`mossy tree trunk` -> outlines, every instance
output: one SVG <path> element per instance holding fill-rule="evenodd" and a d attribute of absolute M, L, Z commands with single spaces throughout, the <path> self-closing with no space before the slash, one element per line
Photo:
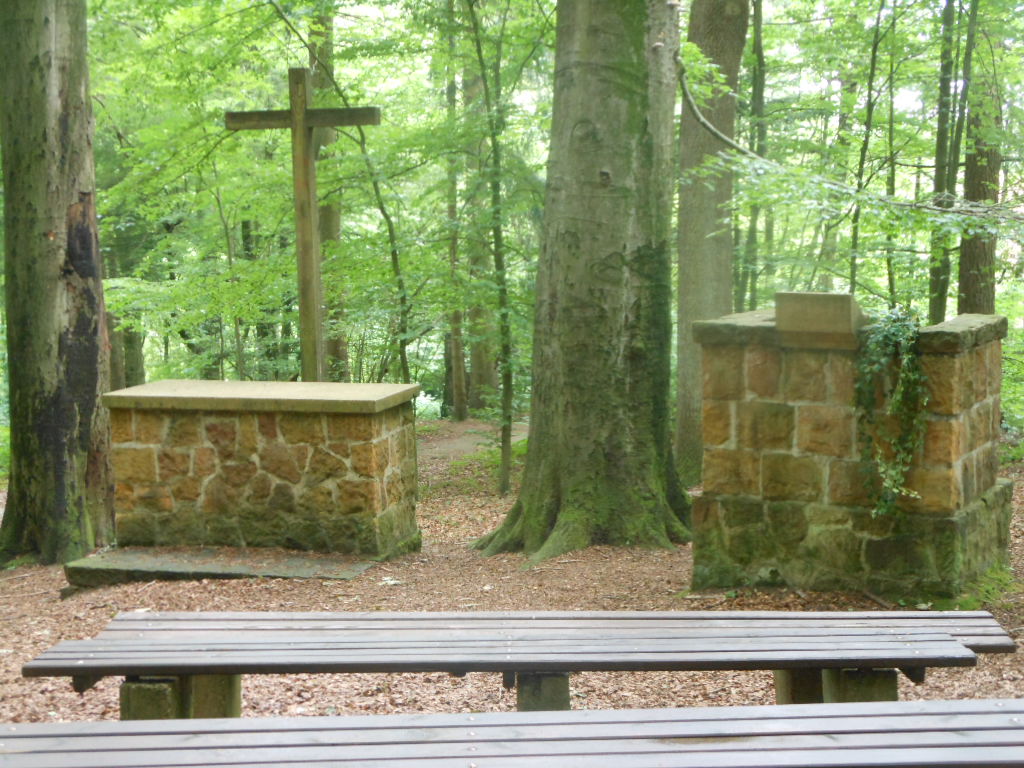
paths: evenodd
<path fill-rule="evenodd" d="M 558 7 L 554 105 L 545 212 L 545 235 L 538 270 L 530 446 L 520 497 L 500 527 L 477 543 L 488 554 L 522 549 L 540 559 L 593 544 L 664 546 L 686 539 L 688 503 L 678 487 L 670 447 L 669 383 L 671 287 L 669 234 L 674 58 L 679 38 L 676 7 L 661 0 L 560 0 Z"/>
<path fill-rule="evenodd" d="M 44 562 L 67 561 L 110 539 L 112 532 L 112 491 L 108 462 L 109 432 L 106 414 L 98 400 L 108 376 L 107 341 L 95 216 L 91 118 L 86 61 L 86 12 L 84 0 L 6 0 L 0 12 L 0 98 L 3 102 L 0 120 L 4 178 L 6 310 L 10 390 L 12 469 L 7 507 L 0 533 L 0 554 L 37 553 Z"/>

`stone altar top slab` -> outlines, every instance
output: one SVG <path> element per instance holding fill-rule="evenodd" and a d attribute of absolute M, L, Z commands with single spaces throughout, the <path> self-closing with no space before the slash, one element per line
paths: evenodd
<path fill-rule="evenodd" d="M 103 403 L 109 408 L 162 410 L 189 410 L 261 412 L 375 413 L 384 411 L 413 399 L 421 391 L 418 384 L 302 382 L 216 381 L 212 380 L 162 380 L 103 394 Z"/>

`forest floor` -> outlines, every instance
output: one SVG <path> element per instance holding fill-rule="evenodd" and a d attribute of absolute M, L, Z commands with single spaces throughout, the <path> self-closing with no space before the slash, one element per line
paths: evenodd
<path fill-rule="evenodd" d="M 421 498 L 417 510 L 424 540 L 422 550 L 373 567 L 352 581 L 263 579 L 131 583 L 81 591 L 62 600 L 58 592 L 67 584 L 59 566 L 25 566 L 0 572 L 0 722 L 116 719 L 118 679 L 109 677 L 84 694 L 74 694 L 67 678 L 21 678 L 20 665 L 60 640 L 91 637 L 119 611 L 218 610 L 337 611 L 352 610 L 699 610 L 868 610 L 888 607 L 871 595 L 747 589 L 701 593 L 690 593 L 691 551 L 688 546 L 672 551 L 598 547 L 558 557 L 528 569 L 521 554 L 485 558 L 467 545 L 499 524 L 514 498 L 495 495 L 491 462 L 465 453 L 493 441 L 493 430 L 480 422 L 464 425 L 425 423 L 420 436 Z M 500 674 L 474 673 L 458 679 L 445 674 L 248 676 L 243 682 L 244 716 L 406 712 L 494 711 L 515 709 L 515 695 L 502 689 Z M 593 673 L 574 675 L 571 688 L 574 708 L 619 708 L 770 703 L 774 692 L 768 672 L 704 673 Z M 902 698 L 1024 697 L 1024 653 L 981 656 L 977 668 L 932 670 L 921 686 L 901 678 Z M 1015 582 L 1000 595 L 992 583 L 979 589 L 985 605 L 1016 638 L 1024 632 L 1024 466 L 1011 464 L 1003 473 L 1016 481 L 1011 561 Z"/>

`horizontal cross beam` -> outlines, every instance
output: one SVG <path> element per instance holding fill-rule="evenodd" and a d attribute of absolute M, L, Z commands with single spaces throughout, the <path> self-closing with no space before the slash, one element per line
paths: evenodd
<path fill-rule="evenodd" d="M 381 120 L 381 110 L 377 107 L 364 107 L 362 108 L 327 108 L 309 109 L 305 111 L 305 126 L 310 128 L 323 127 L 334 127 L 364 125 L 379 125 Z M 230 130 L 269 129 L 284 129 L 292 127 L 292 110 L 266 110 L 264 111 L 238 111 L 225 113 L 225 127 Z"/>

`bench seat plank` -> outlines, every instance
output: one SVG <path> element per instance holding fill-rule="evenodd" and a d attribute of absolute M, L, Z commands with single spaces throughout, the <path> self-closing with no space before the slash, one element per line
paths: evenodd
<path fill-rule="evenodd" d="M 1013 652 L 1016 645 L 989 612 L 980 611 L 787 612 L 783 611 L 742 611 L 632 612 L 626 611 L 532 612 L 457 612 L 403 613 L 381 612 L 337 613 L 224 612 L 206 613 L 173 612 L 157 613 L 121 613 L 113 620 L 105 632 L 140 631 L 223 631 L 326 630 L 406 630 L 432 628 L 439 631 L 496 629 L 520 632 L 545 632 L 553 629 L 603 631 L 665 630 L 670 631 L 745 630 L 788 631 L 800 628 L 839 632 L 858 628 L 867 629 L 921 630 L 947 633 L 978 652 Z"/>
<path fill-rule="evenodd" d="M 977 700 L 643 710 L 336 717 L 3 725 L 0 729 L 0 763 L 23 768 L 152 768 L 170 766 L 260 766 L 274 768 L 317 765 L 358 765 L 365 768 L 400 765 L 499 768 L 552 765 L 568 768 L 638 768 L 642 766 L 765 768 L 828 766 L 852 768 L 866 766 L 1024 766 L 1024 700 Z"/>
<path fill-rule="evenodd" d="M 976 654 L 946 635 L 797 641 L 787 643 L 770 637 L 732 642 L 720 640 L 594 643 L 582 635 L 575 645 L 497 641 L 491 644 L 467 643 L 440 645 L 435 642 L 354 647 L 341 644 L 317 647 L 285 643 L 261 644 L 239 638 L 235 646 L 207 645 L 201 640 L 182 639 L 179 644 L 153 645 L 134 639 L 130 645 L 107 644 L 103 639 L 60 643 L 22 667 L 24 676 L 75 675 L 129 675 L 242 674 L 308 672 L 454 672 L 539 671 L 734 670 L 866 667 L 934 666 L 974 666 Z"/>
<path fill-rule="evenodd" d="M 48 654 L 53 657 L 87 654 L 91 657 L 179 652 L 250 651 L 270 652 L 303 650 L 331 652 L 397 654 L 410 650 L 430 650 L 449 654 L 497 651 L 521 654 L 527 646 L 531 651 L 548 653 L 571 652 L 607 652 L 619 650 L 627 652 L 705 652 L 715 642 L 718 649 L 740 652 L 759 652 L 765 650 L 797 651 L 803 649 L 814 650 L 834 648 L 890 648 L 897 645 L 919 648 L 960 648 L 959 653 L 968 659 L 974 654 L 948 635 L 923 634 L 889 636 L 791 638 L 785 637 L 669 639 L 625 638 L 548 638 L 532 640 L 473 638 L 444 640 L 407 638 L 377 641 L 371 638 L 360 642 L 326 638 L 315 642 L 300 634 L 270 639 L 245 637 L 232 641 L 228 639 L 165 640 L 127 639 L 122 642 L 110 642 L 103 638 L 92 641 L 66 641 Z"/>

